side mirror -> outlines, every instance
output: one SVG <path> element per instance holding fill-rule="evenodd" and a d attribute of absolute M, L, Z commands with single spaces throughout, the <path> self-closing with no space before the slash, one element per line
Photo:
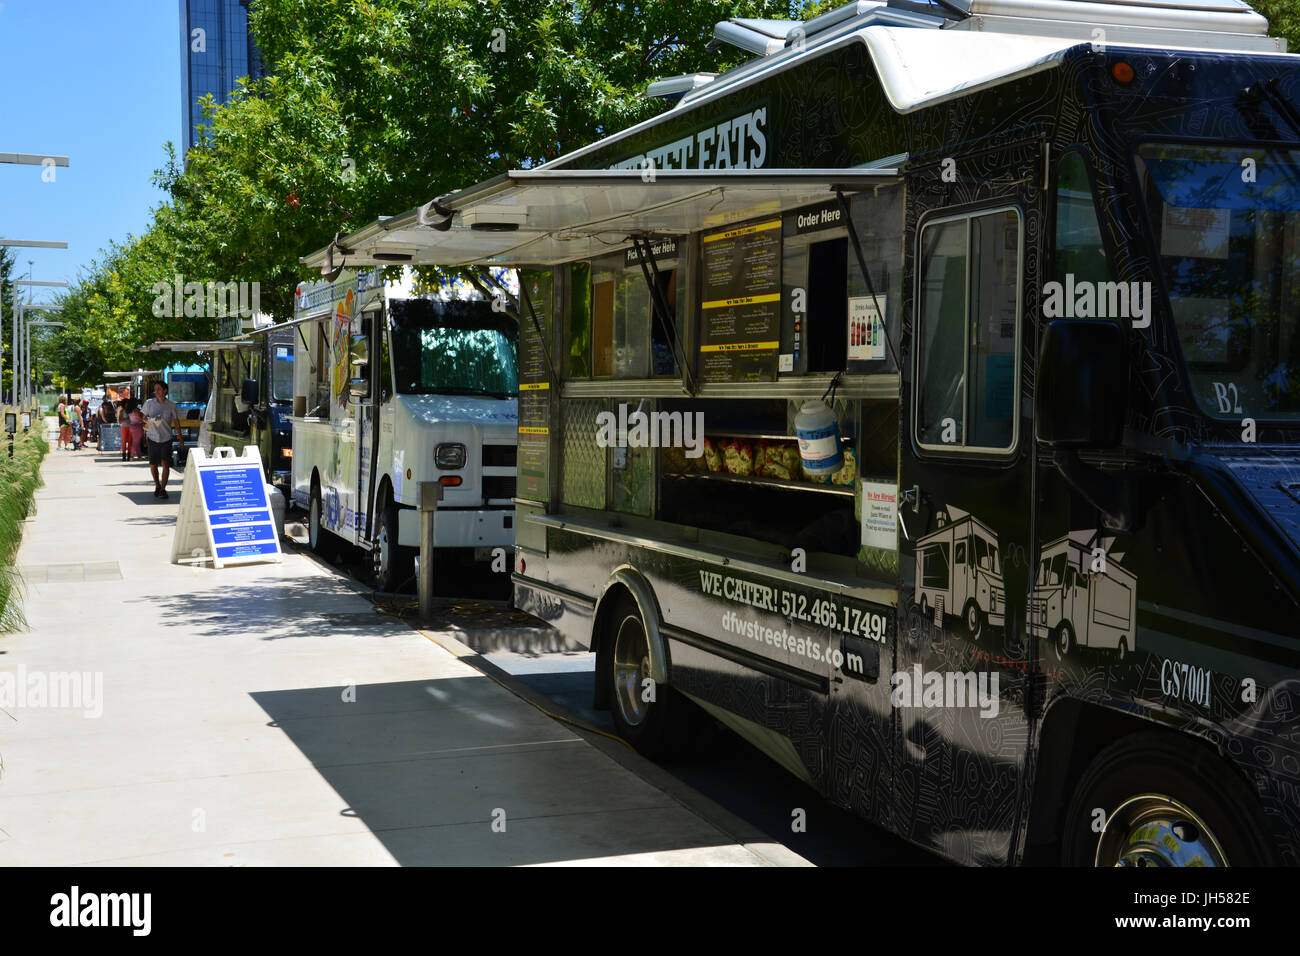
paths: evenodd
<path fill-rule="evenodd" d="M 370 378 L 368 361 L 355 359 L 351 362 L 352 370 L 352 377 L 349 381 L 348 386 L 349 396 L 353 399 L 363 400 L 370 397 Z"/>
<path fill-rule="evenodd" d="M 241 389 L 241 400 L 244 404 L 249 406 L 257 404 L 260 399 L 259 379 L 243 379 Z"/>
<path fill-rule="evenodd" d="M 1035 402 L 1036 431 L 1038 439 L 1051 445 L 1094 448 L 1114 447 L 1121 442 L 1126 412 L 1127 371 L 1124 330 L 1115 322 L 1071 319 L 1059 319 L 1048 324 L 1039 356 Z"/>

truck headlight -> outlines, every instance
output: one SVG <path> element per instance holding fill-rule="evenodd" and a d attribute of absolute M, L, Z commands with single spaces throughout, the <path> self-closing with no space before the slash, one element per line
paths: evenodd
<path fill-rule="evenodd" d="M 455 469 L 464 468 L 466 461 L 466 448 L 464 444 L 458 443 L 440 443 L 435 450 L 435 464 L 440 469 Z"/>

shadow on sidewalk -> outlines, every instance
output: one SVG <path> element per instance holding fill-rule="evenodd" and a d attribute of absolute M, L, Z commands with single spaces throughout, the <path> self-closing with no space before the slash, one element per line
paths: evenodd
<path fill-rule="evenodd" d="M 345 702 L 345 686 L 250 694 L 272 720 L 269 726 L 282 730 L 347 805 L 341 815 L 359 818 L 401 865 L 513 865 L 580 860 L 729 844 L 717 831 L 577 738 L 560 724 L 538 719 L 537 713 L 490 680 L 476 677 L 359 685 L 350 692 L 354 702 Z"/>
<path fill-rule="evenodd" d="M 124 492 L 117 493 L 138 505 L 173 505 L 179 502 L 179 492 L 171 490 L 169 486 L 169 499 L 163 499 L 155 498 L 153 491 Z"/>
<path fill-rule="evenodd" d="M 138 525 L 174 526 L 177 520 L 176 516 L 169 513 L 132 517 L 120 519 L 122 523 Z M 167 502 L 158 501 L 162 504 L 166 504 Z"/>
<path fill-rule="evenodd" d="M 162 623 L 201 637 L 245 637 L 252 634 L 265 641 L 325 634 L 347 638 L 361 631 L 371 638 L 376 628 L 387 628 L 392 634 L 379 636 L 410 636 L 412 632 L 405 624 L 374 611 L 370 606 L 359 601 L 356 591 L 342 582 L 319 578 L 268 578 L 236 589 L 213 587 L 220 572 L 210 568 L 196 566 L 192 568 L 198 590 L 139 596 L 125 603 L 154 606 L 162 611 Z"/>

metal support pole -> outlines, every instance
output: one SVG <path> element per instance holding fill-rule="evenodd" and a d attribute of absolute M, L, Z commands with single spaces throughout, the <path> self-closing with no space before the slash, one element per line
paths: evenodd
<path fill-rule="evenodd" d="M 31 322 L 26 322 L 26 329 L 24 355 L 24 379 L 25 401 L 24 407 L 30 408 L 34 397 L 34 393 L 31 382 L 32 369 L 31 354 Z"/>
<path fill-rule="evenodd" d="M 425 621 L 430 619 L 432 612 L 434 576 L 434 525 L 436 508 L 443 496 L 443 486 L 438 482 L 418 482 L 420 521 L 420 564 L 418 580 L 419 610 L 421 619 Z"/>

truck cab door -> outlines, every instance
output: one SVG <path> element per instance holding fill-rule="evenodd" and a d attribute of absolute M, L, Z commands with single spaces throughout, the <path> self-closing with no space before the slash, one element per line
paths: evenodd
<path fill-rule="evenodd" d="M 1002 862 L 1013 856 L 1023 813 L 1023 783 L 1030 729 L 1024 701 L 1033 662 L 1024 632 L 1033 538 L 1033 436 L 1030 395 L 1038 295 L 1042 165 L 1038 140 L 1026 140 L 988 152 L 954 157 L 955 172 L 941 160 L 909 168 L 904 287 L 907 296 L 900 347 L 900 628 L 891 683 L 895 733 L 895 822 L 903 835 L 966 863 Z M 940 567 L 918 564 L 926 541 L 949 537 L 953 550 L 943 602 L 931 597 Z"/>

